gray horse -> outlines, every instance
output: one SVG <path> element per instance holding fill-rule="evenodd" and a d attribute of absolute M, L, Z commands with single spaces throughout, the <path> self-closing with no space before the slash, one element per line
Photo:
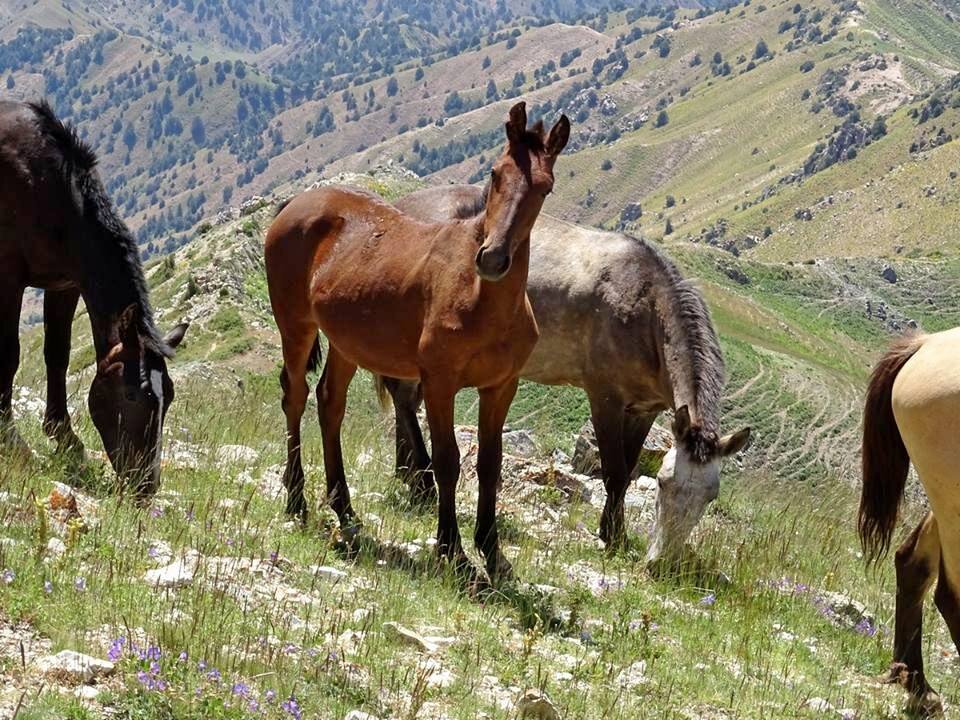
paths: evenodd
<path fill-rule="evenodd" d="M 709 312 L 700 294 L 659 251 L 641 240 L 629 236 L 580 227 L 541 213 L 531 236 L 532 259 L 527 291 L 540 331 L 540 338 L 522 373 L 522 378 L 542 384 L 575 386 L 586 390 L 598 444 L 607 498 L 601 519 L 600 536 L 608 545 L 621 543 L 624 537 L 624 499 L 630 476 L 651 426 L 660 412 L 673 408 L 675 445 L 659 474 L 655 525 L 647 556 L 649 562 L 676 557 L 710 502 L 718 496 L 721 459 L 744 448 L 750 437 L 750 428 L 721 438 L 719 431 L 720 402 L 724 383 L 724 363 Z M 392 396 L 396 413 L 398 475 L 410 475 L 414 496 L 429 499 L 434 493 L 430 462 L 416 414 L 421 399 L 418 384 L 383 378 L 378 383 Z M 396 204 L 403 212 L 425 220 L 468 219 L 484 207 L 485 191 L 475 186 L 446 186 L 417 191 Z"/>

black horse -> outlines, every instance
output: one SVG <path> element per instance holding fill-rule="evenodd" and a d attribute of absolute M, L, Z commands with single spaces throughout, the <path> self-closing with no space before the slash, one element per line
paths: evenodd
<path fill-rule="evenodd" d="M 47 397 L 44 431 L 58 443 L 58 450 L 82 451 L 82 445 L 72 429 L 67 408 L 66 385 L 72 323 L 79 298 L 83 297 L 90 319 L 97 360 L 96 374 L 89 392 L 89 410 L 116 473 L 144 496 L 156 490 L 159 481 L 162 423 L 175 392 L 165 365 L 188 328 L 182 324 L 163 337 L 155 327 L 137 246 L 131 233 L 114 211 L 96 170 L 97 160 L 92 150 L 80 140 L 74 129 L 61 122 L 46 103 L 30 104 L 0 102 L 0 351 L 0 454 L 22 453 L 28 449 L 13 424 L 12 387 L 19 360 L 19 321 L 23 292 L 27 286 L 44 289 L 44 356 L 47 372 Z"/>

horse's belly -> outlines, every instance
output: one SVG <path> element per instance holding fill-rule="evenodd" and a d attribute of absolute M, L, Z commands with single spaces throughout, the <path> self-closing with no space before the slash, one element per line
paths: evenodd
<path fill-rule="evenodd" d="M 335 309 L 318 312 L 318 326 L 338 352 L 354 364 L 376 373 L 401 379 L 418 379 L 417 350 L 420 334 L 420 326 L 383 308 L 378 309 L 360 305 L 355 307 Z"/>

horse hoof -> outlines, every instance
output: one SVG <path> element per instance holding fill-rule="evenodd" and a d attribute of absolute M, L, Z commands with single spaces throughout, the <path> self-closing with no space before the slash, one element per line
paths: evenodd
<path fill-rule="evenodd" d="M 494 586 L 499 586 L 516 583 L 516 577 L 512 565 L 503 555 L 498 553 L 498 556 L 494 562 L 486 564 L 489 577 Z"/>
<path fill-rule="evenodd" d="M 944 712 L 942 703 L 938 694 L 934 690 L 929 690 L 922 695 L 918 696 L 914 695 L 908 704 L 908 711 L 921 717 L 928 718 L 942 717 Z"/>
<path fill-rule="evenodd" d="M 357 518 L 348 518 L 341 523 L 340 534 L 342 541 L 349 546 L 354 546 L 362 530 L 362 523 Z"/>

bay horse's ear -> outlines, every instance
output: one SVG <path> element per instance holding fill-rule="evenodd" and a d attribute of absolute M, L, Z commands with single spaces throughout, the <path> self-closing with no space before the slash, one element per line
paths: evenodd
<path fill-rule="evenodd" d="M 111 348 L 102 360 L 97 364 L 97 374 L 101 376 L 115 375 L 119 376 L 123 369 L 122 355 L 124 348 L 122 343 L 119 343 Z"/>
<path fill-rule="evenodd" d="M 569 139 L 570 131 L 570 121 L 564 113 L 550 131 L 545 144 L 546 151 L 549 156 L 554 158 L 558 156 L 566 146 Z"/>
<path fill-rule="evenodd" d="M 691 426 L 691 422 L 689 410 L 686 404 L 675 410 L 673 425 L 674 436 L 679 439 L 684 437 L 689 433 Z"/>
<path fill-rule="evenodd" d="M 189 323 L 181 323 L 174 328 L 163 338 L 163 342 L 172 349 L 176 349 L 181 343 L 189 327 Z"/>
<path fill-rule="evenodd" d="M 730 434 L 721 438 L 719 442 L 720 454 L 725 457 L 732 455 L 742 450 L 748 445 L 751 434 L 751 428 L 747 427 L 737 432 Z"/>
<path fill-rule="evenodd" d="M 137 304 L 131 304 L 121 312 L 117 320 L 118 332 L 121 342 L 128 350 L 133 349 L 139 349 L 141 345 L 141 341 L 139 336 L 140 318 L 140 309 Z"/>
<path fill-rule="evenodd" d="M 511 144 L 519 144 L 523 138 L 527 128 L 527 116 L 525 106 L 525 102 L 521 101 L 516 104 L 510 109 L 508 121 L 505 126 L 508 139 Z"/>

